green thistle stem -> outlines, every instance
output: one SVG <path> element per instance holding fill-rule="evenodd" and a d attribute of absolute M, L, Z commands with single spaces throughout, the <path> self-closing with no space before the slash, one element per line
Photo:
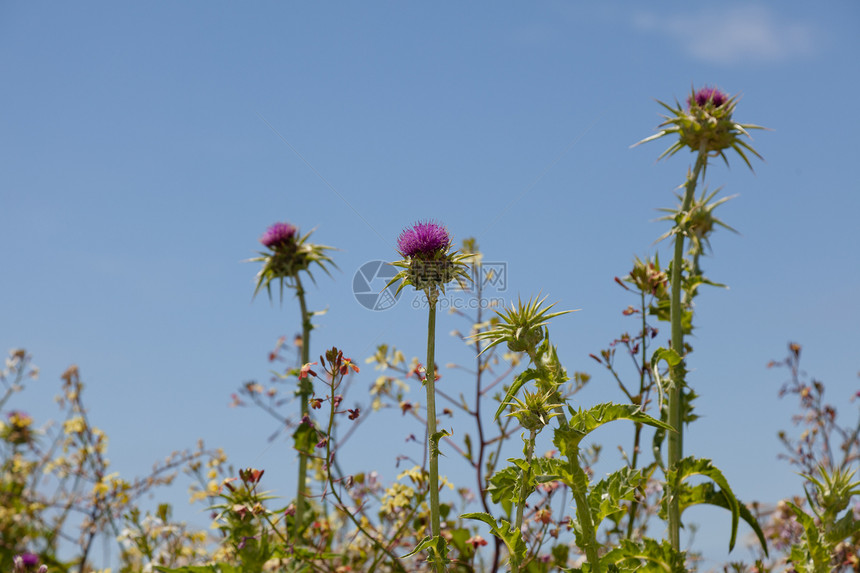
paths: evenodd
<path fill-rule="evenodd" d="M 522 527 L 524 507 L 528 496 L 528 485 L 531 475 L 531 470 L 530 466 L 532 460 L 537 432 L 536 430 L 530 430 L 530 435 L 526 445 L 526 462 L 529 466 L 529 470 L 523 470 L 521 476 L 522 483 L 517 504 L 517 509 L 515 525 L 515 531 L 520 531 Z M 512 556 L 511 561 L 511 569 L 512 573 L 519 573 L 519 559 Z"/>
<path fill-rule="evenodd" d="M 440 535 L 440 516 L 438 464 L 438 441 L 436 423 L 435 390 L 435 328 L 437 293 L 435 287 L 425 291 L 429 306 L 426 373 L 425 380 L 427 399 L 427 422 L 429 445 L 429 487 L 432 536 L 437 539 Z M 437 573 L 444 573 L 446 569 L 440 555 L 434 554 Z"/>
<path fill-rule="evenodd" d="M 676 228 L 671 280 L 671 304 L 670 308 L 671 330 L 671 347 L 681 358 L 680 362 L 672 368 L 670 373 L 672 382 L 668 395 L 668 423 L 675 430 L 668 435 L 668 467 L 673 468 L 683 457 L 682 389 L 685 382 L 685 370 L 683 331 L 682 323 L 683 309 L 681 299 L 682 268 L 684 257 L 684 244 L 685 238 L 683 229 Z M 693 170 L 689 172 L 685 186 L 685 193 L 680 213 L 683 214 L 690 210 L 699 175 L 707 163 L 707 153 L 704 142 L 699 150 Z M 669 491 L 668 523 L 670 543 L 675 550 L 680 550 L 680 512 L 678 491 Z"/>
<path fill-rule="evenodd" d="M 304 515 L 306 503 L 306 489 L 308 458 L 303 452 L 299 452 L 299 464 L 298 481 L 294 527 L 294 541 L 299 540 L 303 526 Z M 310 362 L 310 333 L 312 328 L 311 315 L 308 311 L 303 287 L 297 273 L 295 279 L 296 292 L 300 305 L 302 325 L 302 337 L 301 360 L 302 366 Z M 309 414 L 309 397 L 312 392 L 312 383 L 309 377 L 299 378 L 299 387 L 301 414 L 302 418 Z"/>
<path fill-rule="evenodd" d="M 596 532 L 590 506 L 587 499 L 588 485 L 588 476 L 579 464 L 579 451 L 577 447 L 568 457 L 572 478 L 571 491 L 575 501 L 577 521 L 579 522 L 585 544 L 586 559 L 591 566 L 591 573 L 601 573 L 598 549 L 599 545 L 596 538 Z"/>

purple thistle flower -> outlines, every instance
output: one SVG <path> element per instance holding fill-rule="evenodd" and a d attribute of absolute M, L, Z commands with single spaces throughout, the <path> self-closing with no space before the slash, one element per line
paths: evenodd
<path fill-rule="evenodd" d="M 16 573 L 24 573 L 36 571 L 36 568 L 39 564 L 39 558 L 37 555 L 29 553 L 25 553 L 14 556 L 13 561 L 13 571 Z M 47 573 L 47 566 L 43 565 L 38 568 L 38 573 Z"/>
<path fill-rule="evenodd" d="M 297 233 L 297 228 L 289 223 L 277 222 L 270 226 L 263 235 L 260 240 L 263 245 L 269 248 L 274 248 L 277 246 L 293 241 Z"/>
<path fill-rule="evenodd" d="M 25 553 L 18 556 L 21 558 L 23 564 L 28 567 L 31 567 L 39 564 L 39 558 L 37 555 L 29 553 Z"/>
<path fill-rule="evenodd" d="M 693 106 L 693 99 L 695 99 L 695 104 L 700 107 L 705 106 L 709 101 L 713 103 L 714 107 L 720 107 L 728 101 L 728 96 L 717 88 L 708 86 L 701 88 L 687 99 L 688 108 Z"/>
<path fill-rule="evenodd" d="M 397 243 L 398 251 L 405 257 L 413 257 L 417 255 L 433 255 L 448 248 L 451 243 L 451 238 L 446 228 L 441 224 L 431 221 L 418 222 L 403 231 L 398 238 Z"/>

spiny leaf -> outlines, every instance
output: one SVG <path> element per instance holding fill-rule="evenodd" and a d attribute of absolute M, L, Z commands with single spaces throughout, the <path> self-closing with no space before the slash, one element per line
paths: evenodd
<path fill-rule="evenodd" d="M 594 485 L 588 495 L 588 501 L 594 521 L 594 526 L 598 527 L 607 516 L 624 510 L 619 502 L 633 500 L 636 490 L 645 479 L 640 471 L 626 467 L 611 474 Z"/>
<path fill-rule="evenodd" d="M 621 571 L 628 571 L 676 573 L 686 573 L 686 556 L 684 552 L 674 550 L 669 542 L 663 539 L 662 543 L 646 538 L 637 543 L 630 540 L 622 540 L 617 546 L 601 557 L 601 564 L 605 571 L 614 565 Z"/>
<path fill-rule="evenodd" d="M 681 487 L 681 483 L 690 476 L 702 475 L 711 479 L 720 489 L 727 507 L 732 512 L 732 520 L 729 550 L 733 549 L 736 539 L 738 522 L 740 514 L 740 504 L 735 496 L 722 472 L 714 466 L 710 460 L 688 457 L 681 460 L 667 472 L 667 482 L 671 485 L 667 489 L 667 496 L 669 491 L 678 491 Z M 664 502 L 668 501 L 664 496 Z"/>
<path fill-rule="evenodd" d="M 431 562 L 435 562 L 440 559 L 442 563 L 448 563 L 449 561 L 447 557 L 448 553 L 448 548 L 446 539 L 441 536 L 432 537 L 428 536 L 419 542 L 414 550 L 401 557 L 404 558 L 410 557 L 421 551 L 428 551 Z"/>
<path fill-rule="evenodd" d="M 568 428 L 560 428 L 555 431 L 554 443 L 564 456 L 576 455 L 579 444 L 586 435 L 606 423 L 618 420 L 624 419 L 667 430 L 671 430 L 671 426 L 644 413 L 638 406 L 626 404 L 603 403 L 586 410 L 569 408 L 571 416 Z"/>

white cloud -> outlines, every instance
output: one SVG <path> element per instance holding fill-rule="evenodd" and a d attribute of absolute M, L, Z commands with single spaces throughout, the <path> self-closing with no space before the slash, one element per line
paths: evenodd
<path fill-rule="evenodd" d="M 778 19 L 771 10 L 761 6 L 738 6 L 738 7 L 702 11 L 695 14 L 678 14 L 659 16 L 653 13 L 641 13 L 634 16 L 633 24 L 640 30 L 664 34 L 678 41 L 692 58 L 718 64 L 734 64 L 742 62 L 771 63 L 785 61 L 812 54 L 814 50 L 813 30 L 810 25 Z"/>

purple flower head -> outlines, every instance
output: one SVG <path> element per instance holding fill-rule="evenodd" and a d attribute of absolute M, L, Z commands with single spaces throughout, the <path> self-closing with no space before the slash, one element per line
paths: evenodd
<path fill-rule="evenodd" d="M 418 222 L 404 230 L 398 238 L 397 243 L 398 251 L 405 257 L 414 257 L 418 255 L 432 255 L 445 250 L 451 245 L 451 238 L 446 228 L 441 224 L 431 221 Z"/>
<path fill-rule="evenodd" d="M 700 107 L 704 107 L 709 101 L 716 107 L 720 107 L 728 101 L 728 96 L 717 88 L 708 86 L 701 88 L 687 99 L 688 108 L 693 106 L 693 99 L 695 99 L 695 104 Z"/>
<path fill-rule="evenodd" d="M 39 558 L 37 555 L 29 553 L 25 553 L 18 556 L 21 558 L 23 564 L 28 567 L 35 566 L 39 564 Z"/>
<path fill-rule="evenodd" d="M 276 246 L 288 243 L 294 239 L 297 233 L 297 228 L 289 223 L 277 222 L 270 226 L 263 235 L 260 240 L 263 245 L 269 248 L 275 248 Z"/>
<path fill-rule="evenodd" d="M 13 571 L 16 573 L 25 573 L 35 571 L 37 566 L 39 565 L 39 558 L 37 555 L 29 553 L 25 553 L 14 556 L 13 561 L 14 566 Z M 41 573 L 48 570 L 46 566 L 42 565 L 38 570 Z"/>

